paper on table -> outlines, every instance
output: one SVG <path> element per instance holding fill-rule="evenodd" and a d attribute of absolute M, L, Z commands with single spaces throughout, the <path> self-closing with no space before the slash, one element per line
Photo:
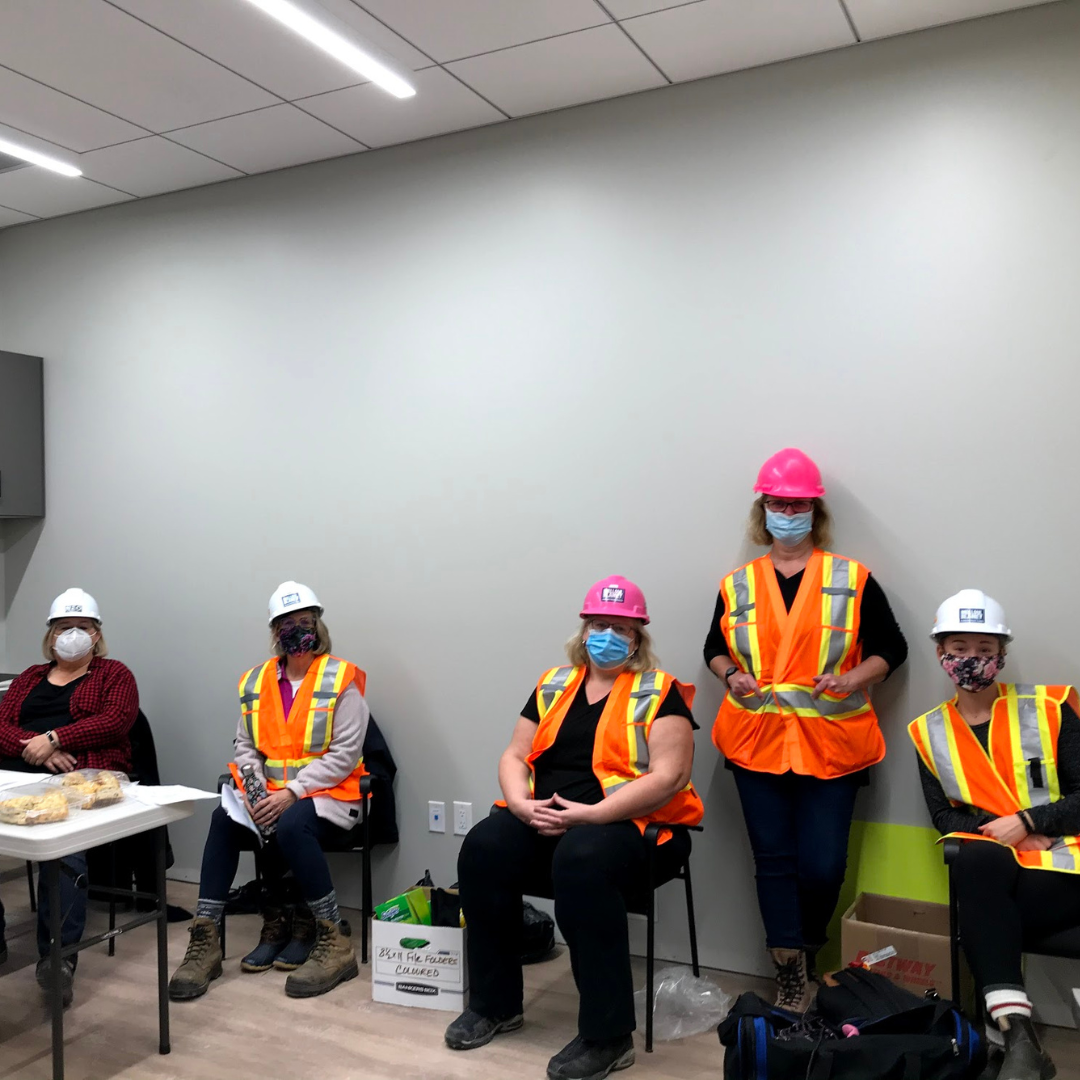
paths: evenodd
<path fill-rule="evenodd" d="M 224 786 L 221 791 L 221 804 L 230 819 L 254 832 L 259 839 L 260 845 L 263 841 L 263 837 L 251 817 L 244 800 L 237 790 L 230 786 Z"/>
<path fill-rule="evenodd" d="M 127 794 L 137 800 L 146 804 L 160 806 L 169 805 L 174 803 L 217 798 L 217 794 L 182 785 L 142 786 L 142 785 L 126 787 Z"/>

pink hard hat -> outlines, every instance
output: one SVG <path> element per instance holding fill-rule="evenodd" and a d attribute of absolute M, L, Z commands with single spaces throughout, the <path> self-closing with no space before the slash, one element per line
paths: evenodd
<path fill-rule="evenodd" d="M 760 469 L 754 491 L 758 493 L 785 498 L 818 498 L 825 494 L 820 472 L 813 460 L 797 448 L 786 448 L 769 457 Z"/>
<path fill-rule="evenodd" d="M 598 581 L 589 590 L 585 598 L 580 614 L 582 618 L 589 616 L 613 615 L 639 619 L 646 625 L 649 621 L 645 598 L 641 590 L 633 583 L 621 576 L 611 576 Z"/>

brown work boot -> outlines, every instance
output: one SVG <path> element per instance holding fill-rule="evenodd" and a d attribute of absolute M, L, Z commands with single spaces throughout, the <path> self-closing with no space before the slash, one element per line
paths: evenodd
<path fill-rule="evenodd" d="M 358 976 L 359 970 L 352 942 L 340 923 L 319 919 L 316 923 L 316 941 L 305 964 L 287 977 L 285 989 L 289 997 L 308 997 L 324 994 L 343 982 Z"/>
<path fill-rule="evenodd" d="M 169 998 L 174 1001 L 192 1000 L 206 993 L 211 981 L 221 976 L 223 955 L 217 923 L 214 919 L 196 916 L 189 929 L 190 939 L 185 958 L 174 974 L 169 984 Z"/>
<path fill-rule="evenodd" d="M 776 971 L 776 978 L 778 991 L 775 1003 L 776 1007 L 799 1013 L 805 1013 L 814 998 L 814 989 L 808 979 L 806 960 L 806 954 L 803 950 L 789 949 L 772 949 L 771 955 Z"/>

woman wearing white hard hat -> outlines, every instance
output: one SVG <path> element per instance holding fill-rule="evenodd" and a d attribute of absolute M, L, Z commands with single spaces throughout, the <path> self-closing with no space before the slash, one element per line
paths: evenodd
<path fill-rule="evenodd" d="M 287 580 L 271 595 L 268 613 L 274 657 L 244 673 L 239 682 L 241 715 L 235 738 L 235 761 L 230 765 L 240 797 L 266 838 L 262 853 L 269 893 L 259 945 L 241 961 L 241 970 L 252 974 L 276 969 L 290 972 L 284 989 L 291 998 L 321 995 L 359 974 L 348 926 L 343 924 L 323 845 L 342 838 L 360 820 L 360 780 L 366 773 L 361 756 L 370 714 L 363 695 L 367 675 L 355 665 L 330 654 L 331 642 L 319 600 L 309 587 Z M 250 847 L 250 832 L 219 807 L 213 814 L 202 862 L 198 903 L 186 957 L 170 981 L 170 998 L 179 1001 L 197 999 L 222 972 L 221 920 L 241 851 Z M 292 903 L 283 878 L 291 870 L 301 903 Z"/>
<path fill-rule="evenodd" d="M 73 587 L 60 594 L 51 604 L 42 649 L 47 663 L 31 666 L 15 678 L 0 703 L 0 769 L 42 773 L 65 773 L 77 768 L 101 768 L 129 772 L 132 763 L 129 733 L 138 715 L 139 703 L 136 682 L 130 670 L 120 662 L 105 658 L 107 651 L 98 604 L 90 594 Z M 74 873 L 60 873 L 61 904 L 66 914 L 62 928 L 62 945 L 74 944 L 81 939 L 86 922 L 86 890 L 76 885 L 86 875 L 86 853 L 79 853 L 60 860 Z M 48 928 L 48 893 L 39 881 L 38 922 L 38 982 L 47 990 L 49 939 Z M 63 960 L 63 1003 L 71 1003 L 77 955 Z M 0 904 L 0 961 L 5 957 L 3 908 Z"/>
<path fill-rule="evenodd" d="M 566 646 L 570 664 L 547 670 L 528 697 L 498 771 L 505 802 L 470 831 L 462 845 L 458 865 L 462 909 L 468 925 L 469 1007 L 446 1029 L 445 1040 L 452 1049 L 469 1051 L 522 1026 L 523 987 L 521 966 L 522 896 L 538 889 L 555 898 L 556 919 L 570 950 L 572 970 L 579 993 L 578 1035 L 548 1065 L 549 1080 L 598 1080 L 633 1063 L 635 1019 L 626 912 L 627 897 L 639 895 L 647 879 L 646 826 L 651 822 L 693 825 L 701 820 L 704 808 L 690 781 L 693 758 L 693 688 L 657 669 L 646 627 L 649 620 L 643 593 L 624 577 L 610 577 L 592 586 L 580 611 L 581 624 Z M 673 876 L 689 852 L 689 835 L 668 830 L 656 850 L 657 881 Z"/>
<path fill-rule="evenodd" d="M 704 650 L 705 661 L 727 690 L 714 724 L 713 740 L 734 775 L 755 860 L 758 900 L 778 983 L 777 1006 L 804 1012 L 812 998 L 810 975 L 816 953 L 823 945 L 845 875 L 849 833 L 857 790 L 867 782 L 867 768 L 884 758 L 885 744 L 867 691 L 905 661 L 908 649 L 882 589 L 867 569 L 853 559 L 828 552 L 830 518 L 823 501 L 825 492 L 817 465 L 801 450 L 789 448 L 772 455 L 759 471 L 748 533 L 752 542 L 770 548 L 767 553 L 723 578 Z"/>
<path fill-rule="evenodd" d="M 1054 1067 L 1041 1047 L 1031 1022 L 1031 1003 L 1026 993 L 1022 968 L 1023 943 L 1080 924 L 1080 701 L 1073 686 L 997 683 L 1012 636 L 1001 605 L 979 590 L 965 589 L 940 604 L 931 634 L 941 666 L 956 686 L 956 695 L 909 724 L 909 732 L 917 749 L 924 796 L 935 826 L 943 835 L 957 835 L 966 841 L 952 867 L 961 941 L 991 1018 L 1004 1034 L 1005 1056 L 997 1075 L 1002 1080 L 1041 1080 L 1054 1075 Z"/>

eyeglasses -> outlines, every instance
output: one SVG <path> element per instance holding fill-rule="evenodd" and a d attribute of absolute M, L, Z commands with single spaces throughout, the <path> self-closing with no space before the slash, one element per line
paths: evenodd
<path fill-rule="evenodd" d="M 781 513 L 785 512 L 790 508 L 793 513 L 806 513 L 813 509 L 814 502 L 812 499 L 790 500 L 771 498 L 764 499 L 764 505 L 767 510 Z"/>
<path fill-rule="evenodd" d="M 598 619 L 596 620 L 590 620 L 587 625 L 587 630 L 602 633 L 609 630 L 616 634 L 628 639 L 632 637 L 634 632 L 632 628 Z"/>
<path fill-rule="evenodd" d="M 279 632 L 290 631 L 298 627 L 305 630 L 313 630 L 316 626 L 316 620 L 311 616 L 300 616 L 295 618 L 291 617 L 284 618 L 278 627 Z"/>

